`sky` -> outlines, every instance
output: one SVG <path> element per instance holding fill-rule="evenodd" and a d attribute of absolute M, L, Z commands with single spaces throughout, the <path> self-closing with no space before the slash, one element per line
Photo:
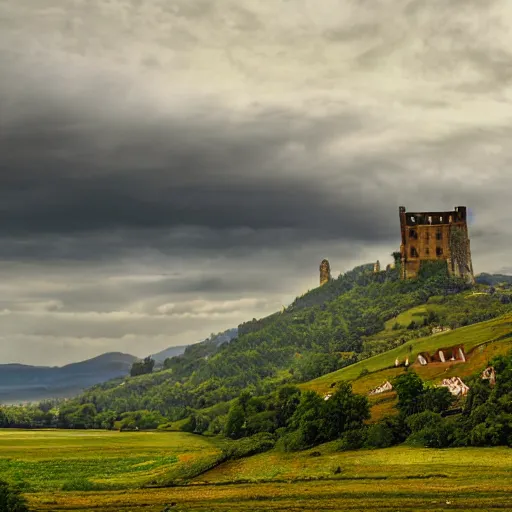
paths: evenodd
<path fill-rule="evenodd" d="M 59 365 L 113 351 L 145 356 L 170 346 L 194 343 L 246 320 L 270 314 L 319 283 L 319 261 L 328 257 L 334 277 L 360 264 L 380 260 L 384 266 L 399 247 L 398 205 L 412 210 L 448 210 L 466 204 L 471 211 L 470 237 L 475 272 L 512 272 L 512 143 L 512 6 L 509 0 L 144 0 L 1 0 L 0 5 L 0 363 Z"/>

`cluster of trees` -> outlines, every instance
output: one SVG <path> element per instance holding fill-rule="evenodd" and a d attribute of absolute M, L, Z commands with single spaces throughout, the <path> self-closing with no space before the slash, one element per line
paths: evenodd
<path fill-rule="evenodd" d="M 197 433 L 221 433 L 232 439 L 251 438 L 258 434 L 266 433 L 273 434 L 278 446 L 287 451 L 302 450 L 329 441 L 338 440 L 336 446 L 340 450 L 367 448 L 382 448 L 402 443 L 439 448 L 455 446 L 479 446 L 512 445 L 512 352 L 508 357 L 500 356 L 491 361 L 497 373 L 497 378 L 495 386 L 475 375 L 468 380 L 470 388 L 468 397 L 456 399 L 447 388 L 428 385 L 413 371 L 409 371 L 395 379 L 393 384 L 398 396 L 398 414 L 371 425 L 366 424 L 369 414 L 369 405 L 366 397 L 353 394 L 349 383 L 341 382 L 328 401 L 312 391 L 302 392 L 294 386 L 285 386 L 268 396 L 256 397 L 247 392 L 242 393 L 231 405 L 228 411 L 220 408 L 208 414 L 193 414 L 182 429 Z"/>
<path fill-rule="evenodd" d="M 208 416 L 203 414 L 193 414 L 181 429 L 196 433 L 221 433 L 234 440 L 254 436 L 261 433 L 273 434 L 282 448 L 289 451 L 304 449 L 339 438 L 346 431 L 362 428 L 364 421 L 370 417 L 367 397 L 354 394 L 349 383 L 342 382 L 327 401 L 312 391 L 301 392 L 299 388 L 290 385 L 285 386 L 267 396 L 253 396 L 246 390 L 233 402 L 225 415 Z"/>
<path fill-rule="evenodd" d="M 361 430 L 355 444 L 345 443 L 345 448 L 357 448 L 363 445 L 377 447 L 385 447 L 405 442 L 412 445 L 437 448 L 472 446 L 512 446 L 512 353 L 507 356 L 500 356 L 491 361 L 497 373 L 496 384 L 492 387 L 488 380 L 482 380 L 479 373 L 468 379 L 469 392 L 465 399 L 459 399 L 458 408 L 454 408 L 454 398 L 446 388 L 426 386 L 417 374 L 411 371 L 397 378 L 393 384 L 397 392 L 399 414 L 385 419 L 379 423 Z M 446 415 L 449 410 L 459 414 Z"/>
<path fill-rule="evenodd" d="M 130 372 L 130 376 L 134 377 L 140 375 L 151 374 L 155 365 L 155 361 L 149 356 L 142 361 L 137 361 L 133 363 Z"/>

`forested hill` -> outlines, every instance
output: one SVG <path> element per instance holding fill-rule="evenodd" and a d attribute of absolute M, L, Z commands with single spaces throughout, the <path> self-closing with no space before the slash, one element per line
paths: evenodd
<path fill-rule="evenodd" d="M 363 265 L 296 299 L 289 307 L 262 320 L 241 325 L 236 338 L 219 344 L 215 339 L 187 347 L 183 355 L 165 360 L 164 369 L 148 374 L 118 379 L 97 385 L 59 407 L 58 427 L 107 427 L 128 416 L 147 419 L 140 425 L 157 425 L 186 418 L 194 411 L 204 410 L 213 418 L 225 417 L 230 401 L 245 391 L 254 396 L 266 395 L 285 384 L 301 383 L 352 364 L 405 343 L 409 340 L 430 334 L 432 327 L 440 325 L 455 328 L 493 318 L 512 310 L 511 298 L 507 291 L 489 289 L 488 285 L 477 285 L 469 291 L 470 286 L 459 279 L 448 277 L 445 266 L 429 265 L 424 267 L 418 279 L 401 281 L 396 268 L 374 274 L 371 265 Z M 405 325 L 396 321 L 411 308 L 425 304 L 430 298 L 442 305 L 420 319 L 413 319 Z M 475 300 L 464 300 L 465 292 L 475 295 Z"/>
<path fill-rule="evenodd" d="M 166 360 L 164 370 L 145 375 L 108 382 L 91 388 L 61 409 L 59 418 L 62 425 L 72 426 L 79 407 L 91 403 L 98 418 L 117 416 L 130 411 L 150 410 L 169 422 L 186 417 L 191 411 L 226 403 L 239 395 L 244 388 L 254 394 L 265 394 L 286 383 L 302 382 L 335 370 L 425 334 L 430 324 L 449 323 L 454 327 L 491 318 L 509 310 L 510 306 L 501 300 L 499 294 L 484 294 L 474 310 L 468 311 L 464 303 L 451 307 L 449 318 L 428 318 L 420 325 L 413 324 L 404 328 L 386 329 L 386 322 L 412 307 L 423 304 L 433 295 L 452 297 L 457 293 L 467 289 L 468 285 L 457 279 L 450 279 L 444 270 L 426 267 L 418 280 L 401 281 L 395 268 L 374 275 L 370 265 L 363 265 L 323 286 L 297 298 L 291 306 L 246 329 L 240 325 L 238 337 L 220 345 L 205 343 L 189 346 L 183 355 Z"/>

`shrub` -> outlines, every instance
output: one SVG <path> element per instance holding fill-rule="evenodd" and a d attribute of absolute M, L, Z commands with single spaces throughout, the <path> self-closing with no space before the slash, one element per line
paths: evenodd
<path fill-rule="evenodd" d="M 193 413 L 189 418 L 187 422 L 182 426 L 182 430 L 186 432 L 194 433 L 198 434 L 202 434 L 209 429 L 209 419 L 205 415 L 197 413 Z"/>
<path fill-rule="evenodd" d="M 342 451 L 355 450 L 363 447 L 365 443 L 367 438 L 367 434 L 366 429 L 362 428 L 350 430 L 343 433 L 339 440 L 335 443 L 335 451 Z"/>
<path fill-rule="evenodd" d="M 10 486 L 6 481 L 0 480 L 0 512 L 29 512 L 26 502 L 19 489 Z"/>
<path fill-rule="evenodd" d="M 310 444 L 306 442 L 302 433 L 298 430 L 293 432 L 286 434 L 281 437 L 276 444 L 276 449 L 287 452 L 292 452 L 297 451 L 304 450 L 310 447 Z"/>
<path fill-rule="evenodd" d="M 96 485 L 88 479 L 84 478 L 76 478 L 65 482 L 62 487 L 62 491 L 91 491 L 96 489 Z"/>
<path fill-rule="evenodd" d="M 475 426 L 472 430 L 470 434 L 470 439 L 471 445 L 476 446 L 495 446 L 500 444 L 501 433 L 499 427 L 494 425 L 487 426 L 484 422 Z"/>
<path fill-rule="evenodd" d="M 223 454 L 226 460 L 233 460 L 265 452 L 273 448 L 275 444 L 275 440 L 274 436 L 268 433 L 259 433 L 253 436 L 241 439 L 231 443 L 223 449 Z"/>
<path fill-rule="evenodd" d="M 432 448 L 444 448 L 450 446 L 454 439 L 454 428 L 453 424 L 443 420 L 436 424 L 430 423 L 422 429 L 412 434 L 408 439 L 408 443 L 410 444 Z"/>
<path fill-rule="evenodd" d="M 440 423 L 442 419 L 440 414 L 429 411 L 424 411 L 424 412 L 411 415 L 406 420 L 406 424 L 410 429 L 412 433 L 416 433 L 428 427 L 434 427 Z"/>
<path fill-rule="evenodd" d="M 379 423 L 372 425 L 368 428 L 366 441 L 365 446 L 372 448 L 385 448 L 393 445 L 394 439 L 393 432 L 391 428 L 387 425 L 383 423 Z"/>

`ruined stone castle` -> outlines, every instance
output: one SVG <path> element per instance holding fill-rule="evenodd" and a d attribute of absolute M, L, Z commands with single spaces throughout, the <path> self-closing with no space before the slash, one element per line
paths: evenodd
<path fill-rule="evenodd" d="M 399 211 L 401 234 L 400 256 L 401 260 L 401 275 L 402 279 L 412 278 L 417 276 L 422 262 L 427 261 L 446 260 L 450 275 L 465 277 L 474 282 L 473 270 L 467 224 L 467 210 L 465 206 L 455 207 L 454 211 L 434 212 L 407 212 L 405 207 L 400 206 Z"/>
<path fill-rule="evenodd" d="M 467 208 L 463 206 L 455 207 L 453 211 L 433 212 L 407 212 L 405 207 L 399 206 L 399 213 L 401 234 L 400 257 L 400 265 L 401 279 L 416 278 L 423 262 L 440 261 L 446 261 L 449 275 L 463 277 L 474 283 L 474 277 L 467 223 Z M 320 286 L 331 280 L 329 260 L 323 259 L 320 265 Z M 374 265 L 374 272 L 379 273 L 382 269 L 378 260 Z M 395 265 L 387 265 L 386 270 L 392 269 Z"/>

